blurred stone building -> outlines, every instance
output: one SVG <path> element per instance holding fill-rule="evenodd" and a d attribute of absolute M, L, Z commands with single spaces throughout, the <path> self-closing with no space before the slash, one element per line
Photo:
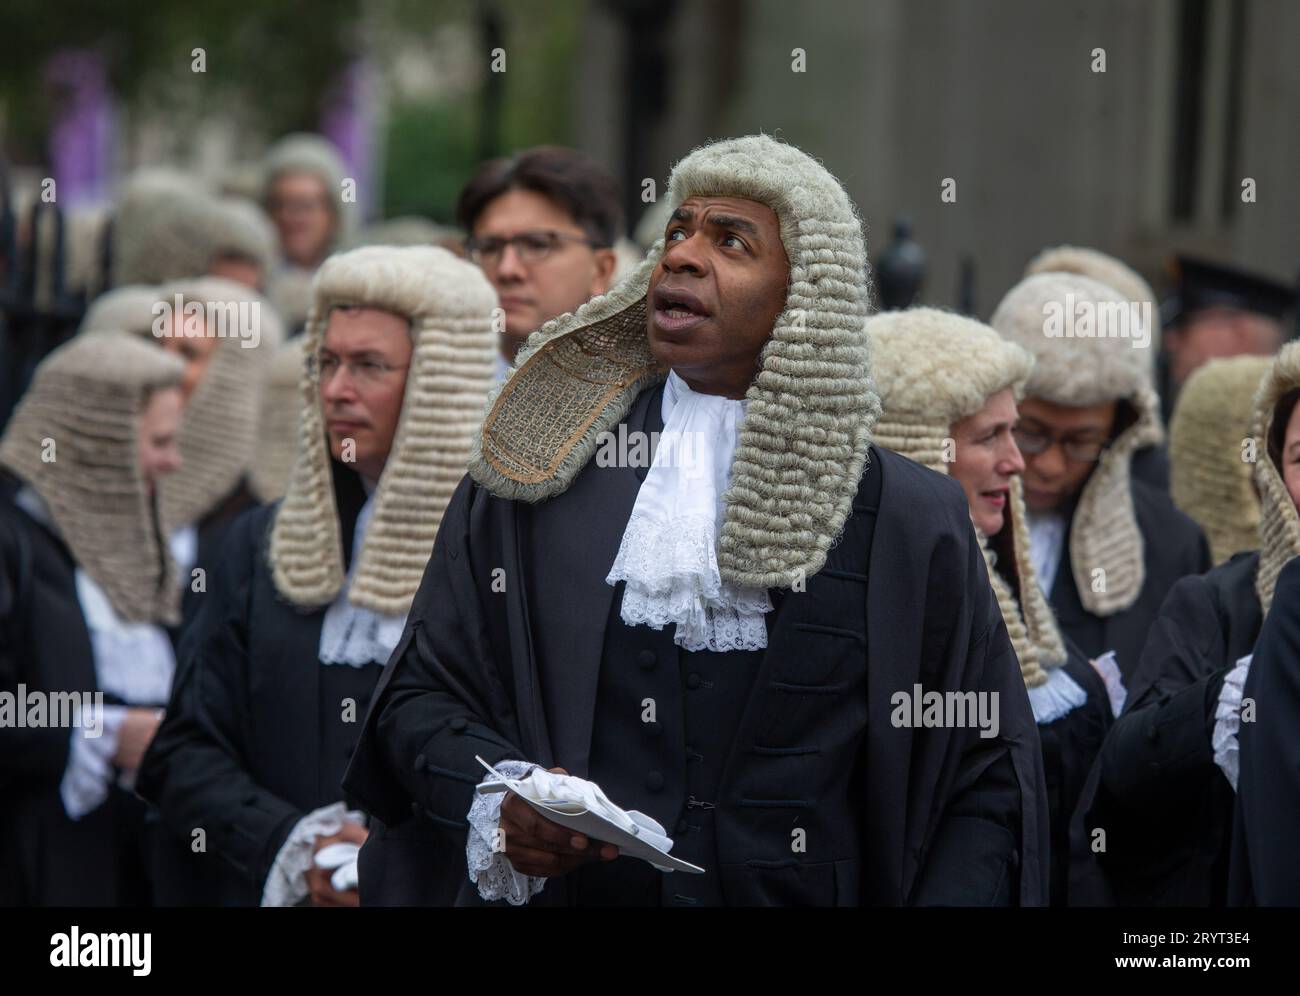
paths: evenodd
<path fill-rule="evenodd" d="M 575 79 L 575 143 L 619 166 L 634 198 L 644 177 L 663 182 L 672 161 L 707 139 L 763 129 L 818 155 L 844 181 L 864 216 L 873 258 L 888 241 L 894 216 L 908 213 L 931 264 L 922 298 L 933 305 L 956 306 L 962 257 L 974 259 L 974 312 L 986 317 L 1034 252 L 1064 241 L 1094 246 L 1126 258 L 1162 290 L 1165 262 L 1175 250 L 1194 251 L 1293 281 L 1300 269 L 1300 62 L 1295 56 L 1300 4 L 1283 0 L 1059 0 L 858 0 L 793 4 L 783 0 L 648 3 L 643 0 L 594 0 L 589 6 Z M 944 179 L 955 179 L 955 203 L 940 201 Z M 1255 202 L 1241 200 L 1245 179 L 1254 180 Z M 805 72 L 791 69 L 801 48 Z"/>

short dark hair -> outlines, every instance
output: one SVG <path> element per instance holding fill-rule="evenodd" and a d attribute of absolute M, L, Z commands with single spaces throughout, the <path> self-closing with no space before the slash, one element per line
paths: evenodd
<path fill-rule="evenodd" d="M 566 212 L 590 239 L 605 247 L 612 247 L 623 231 L 623 215 L 618 184 L 606 169 L 581 152 L 558 146 L 537 146 L 512 156 L 490 160 L 482 164 L 462 190 L 457 205 L 457 222 L 471 236 L 477 219 L 494 199 L 513 189 L 528 190 L 546 197 Z"/>

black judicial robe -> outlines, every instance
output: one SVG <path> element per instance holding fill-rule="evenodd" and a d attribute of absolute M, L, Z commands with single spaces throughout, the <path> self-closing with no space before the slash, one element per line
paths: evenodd
<path fill-rule="evenodd" d="M 166 829 L 159 836 L 155 857 L 159 902 L 164 905 L 258 905 L 273 860 L 297 821 L 309 812 L 342 799 L 340 781 L 381 667 L 321 666 L 317 655 L 325 608 L 305 611 L 284 601 L 275 589 L 266 555 L 276 504 L 247 511 L 226 533 L 224 555 L 208 576 L 207 589 L 183 639 L 168 712 L 143 761 L 136 790 L 157 806 Z M 350 537 L 366 495 L 354 471 L 335 462 L 333 472 L 343 535 Z M 344 696 L 356 699 L 356 721 L 349 723 L 341 706 Z M 203 829 L 207 850 L 196 852 L 192 847 L 195 829 Z M 351 542 L 344 543 L 345 564 L 351 557 Z"/>
<path fill-rule="evenodd" d="M 248 488 L 247 480 L 241 479 L 234 489 L 208 511 L 197 523 L 197 546 L 194 567 L 203 569 L 205 576 L 210 575 L 219 562 L 225 547 L 225 539 L 228 531 L 241 514 L 260 503 Z M 192 577 L 182 579 L 182 617 L 187 622 L 192 619 L 202 601 L 203 592 L 193 591 Z"/>
<path fill-rule="evenodd" d="M 105 802 L 75 822 L 67 816 L 58 791 L 70 752 L 70 728 L 0 726 L 0 905 L 57 905 L 102 906 L 147 905 L 150 901 L 145 804 L 112 781 Z M 99 692 L 91 640 L 76 591 L 75 562 L 63 541 L 11 501 L 20 485 L 5 473 L 0 487 L 0 691 L 16 695 L 21 684 L 30 693 Z M 105 705 L 123 703 L 105 694 Z"/>
<path fill-rule="evenodd" d="M 783 592 L 768 619 L 769 643 L 759 660 L 717 788 L 713 816 L 720 898 L 729 905 L 1046 902 L 1047 818 L 1037 729 L 959 485 L 893 453 L 874 448 L 852 514 L 824 569 L 807 580 L 806 592 Z M 482 771 L 475 754 L 493 762 L 516 757 L 588 777 L 602 668 L 638 666 L 607 655 L 614 588 L 604 582 L 646 470 L 590 463 L 563 494 L 534 505 L 495 498 L 466 477 L 450 503 L 401 642 L 386 668 L 344 786 L 378 821 L 361 853 L 362 904 L 472 904 L 480 901 L 465 868 L 466 817 Z M 977 729 L 894 726 L 892 697 L 920 685 L 926 690 L 999 693 L 1000 735 L 982 740 Z M 665 801 L 649 783 L 628 778 L 623 807 L 687 815 L 687 798 Z M 797 802 L 818 856 L 791 854 L 789 815 L 773 833 L 771 804 Z M 629 432 L 659 430 L 661 387 L 641 392 L 625 419 Z M 555 877 L 532 904 L 572 903 L 566 877 Z M 868 475 L 878 475 L 879 507 L 863 503 Z M 863 529 L 873 529 L 869 564 L 864 557 Z M 493 590 L 498 568 L 504 568 L 505 591 Z"/>
<path fill-rule="evenodd" d="M 1152 628 L 1123 713 L 1105 740 L 1083 820 L 1085 834 L 1104 828 L 1106 848 L 1094 860 L 1086 839 L 1077 841 L 1078 871 L 1086 880 L 1079 886 L 1097 902 L 1114 901 L 1122 905 L 1221 906 L 1225 902 L 1233 802 L 1232 787 L 1213 759 L 1214 712 L 1225 674 L 1240 658 L 1252 652 L 1263 618 L 1254 585 L 1259 553 L 1241 553 L 1204 575 L 1187 577 L 1175 584 Z"/>
<path fill-rule="evenodd" d="M 1086 691 L 1087 700 L 1062 717 L 1038 727 L 1042 747 L 1050 826 L 1050 899 L 1053 906 L 1069 905 L 1070 827 L 1076 808 L 1086 789 L 1089 776 L 1107 732 L 1112 725 L 1113 715 L 1104 682 L 1078 647 L 1066 639 L 1067 659 L 1062 668 Z"/>
<path fill-rule="evenodd" d="M 1145 582 L 1133 606 L 1106 617 L 1094 615 L 1083 608 L 1071 566 L 1071 551 L 1068 529 L 1050 598 L 1050 602 L 1063 635 L 1074 641 L 1091 659 L 1114 649 L 1121 673 L 1130 690 L 1150 630 L 1170 589 L 1181 578 L 1206 572 L 1212 565 L 1208 544 L 1196 523 L 1175 507 L 1167 494 L 1135 478 L 1131 481 L 1131 492 L 1144 547 Z"/>
<path fill-rule="evenodd" d="M 1256 702 L 1255 722 L 1242 722 L 1239 734 L 1239 775 L 1231 858 L 1229 900 L 1236 905 L 1300 906 L 1300 862 L 1296 855 L 1300 834 L 1300 558 L 1291 560 L 1279 574 L 1273 601 L 1256 644 L 1242 698 Z"/>

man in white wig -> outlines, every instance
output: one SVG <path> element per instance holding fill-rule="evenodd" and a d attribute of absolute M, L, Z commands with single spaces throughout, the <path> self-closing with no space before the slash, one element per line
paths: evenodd
<path fill-rule="evenodd" d="M 861 222 L 841 185 L 801 150 L 760 135 L 704 146 L 679 163 L 670 179 L 671 220 L 642 265 L 608 294 L 548 323 L 531 336 L 476 434 L 469 475 L 452 501 L 404 635 L 374 702 L 344 787 L 383 823 L 361 855 L 364 903 L 525 902 L 580 905 L 1038 903 L 1046 898 L 1043 776 L 1034 719 L 961 489 L 954 481 L 871 445 L 880 405 L 870 380 L 866 257 Z M 542 817 L 526 799 L 540 793 L 593 806 L 625 835 L 638 828 L 646 861 Z M 663 872 L 679 859 L 703 871 Z M 935 701 L 966 707 L 937 717 Z"/>
<path fill-rule="evenodd" d="M 202 828 L 207 851 L 190 854 L 195 884 L 220 877 L 219 903 L 356 905 L 354 861 L 322 870 L 314 859 L 329 844 L 357 845 L 365 838 L 364 817 L 344 804 L 340 781 L 373 688 L 400 634 L 448 501 L 464 469 L 472 435 L 492 378 L 494 293 L 476 268 L 441 249 L 367 247 L 329 258 L 318 271 L 305 335 L 300 446 L 288 493 L 280 503 L 249 512 L 232 526 L 186 639 L 167 717 L 143 765 L 138 789 L 158 806 L 171 831 L 189 840 Z"/>

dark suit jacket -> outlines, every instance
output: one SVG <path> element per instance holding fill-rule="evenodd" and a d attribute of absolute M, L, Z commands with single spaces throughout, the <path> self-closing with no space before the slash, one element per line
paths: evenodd
<path fill-rule="evenodd" d="M 771 843 L 759 830 L 759 811 L 735 804 L 747 790 L 787 799 L 843 782 L 832 775 L 849 771 L 852 802 L 862 813 L 861 866 L 837 870 L 854 878 L 853 888 L 839 891 L 865 904 L 1045 902 L 1047 814 L 1037 730 L 958 483 L 891 453 L 872 448 L 868 473 L 881 475 L 881 503 L 875 517 L 856 507 L 822 571 L 807 580 L 806 592 L 786 592 L 768 618 L 769 640 L 718 795 L 718 846 L 727 903 L 834 902 L 837 893 L 814 868 L 804 869 L 805 891 L 788 889 L 789 870 L 770 867 Z M 362 903 L 475 902 L 465 863 L 466 814 L 482 770 L 474 757 L 524 759 L 586 775 L 604 634 L 614 588 L 604 583 L 641 482 L 633 467 L 601 468 L 593 460 L 563 494 L 534 506 L 495 498 L 466 478 L 450 503 L 402 641 L 389 662 L 345 781 L 345 789 L 381 821 L 362 852 Z M 915 729 L 892 725 L 893 696 L 923 689 L 998 693 L 1000 733 L 984 740 L 974 728 Z M 625 420 L 629 430 L 653 431 L 659 424 L 659 388 L 641 393 Z M 810 744 L 815 752 L 756 760 L 750 745 Z M 565 903 L 564 879 L 556 878 L 534 902 Z M 869 565 L 855 537 L 875 522 Z M 493 590 L 498 568 L 504 569 L 505 591 Z"/>

